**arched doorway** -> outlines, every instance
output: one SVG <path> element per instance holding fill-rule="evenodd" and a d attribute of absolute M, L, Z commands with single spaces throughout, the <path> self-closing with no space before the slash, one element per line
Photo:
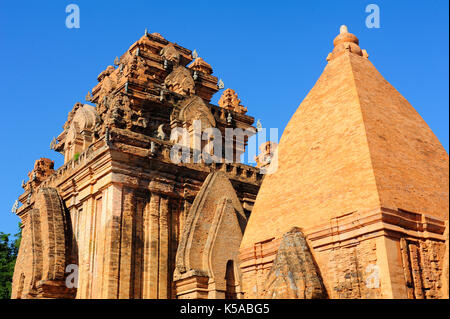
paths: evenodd
<path fill-rule="evenodd" d="M 235 274 L 234 269 L 234 264 L 233 260 L 229 260 L 227 263 L 226 268 L 226 274 L 225 278 L 226 282 L 226 289 L 225 298 L 228 299 L 237 299 L 236 286 Z"/>

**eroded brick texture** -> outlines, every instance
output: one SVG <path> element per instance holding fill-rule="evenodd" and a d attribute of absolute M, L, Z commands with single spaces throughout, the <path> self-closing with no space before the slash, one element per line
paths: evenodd
<path fill-rule="evenodd" d="M 68 218 L 62 201 L 55 188 L 41 188 L 34 196 L 34 208 L 29 211 L 28 217 L 23 219 L 23 235 L 13 280 L 12 298 L 22 299 L 45 298 L 73 298 L 77 291 L 66 287 L 65 278 L 65 267 L 72 262 L 69 252 L 71 248 L 70 227 Z"/>
<path fill-rule="evenodd" d="M 198 119 L 202 129 L 214 128 L 223 133 L 227 127 L 254 130 L 253 120 L 233 89 L 224 90 L 218 106 L 210 103 L 212 96 L 224 86 L 213 73 L 212 66 L 188 50 L 156 33 L 147 33 L 97 77 L 98 83 L 86 96 L 87 104 L 75 103 L 61 132 L 51 143 L 51 148 L 64 156 L 64 165 L 55 171 L 51 160 L 39 159 L 23 186 L 25 191 L 18 199 L 23 204 L 16 212 L 24 223 L 23 238 L 14 275 L 13 298 L 264 298 L 316 298 L 443 298 L 448 293 L 448 232 L 444 235 L 448 218 L 448 155 L 430 129 L 408 102 L 379 74 L 353 34 L 342 28 L 324 71 L 286 127 L 279 145 L 263 144 L 256 168 L 235 162 L 195 163 L 176 163 L 170 153 L 179 142 L 191 157 L 210 142 L 199 139 L 193 123 Z M 78 266 L 78 289 L 67 289 L 65 267 L 70 264 Z M 236 160 L 243 154 L 250 135 L 241 140 L 236 139 L 229 150 Z M 190 142 L 171 134 L 172 129 L 187 129 Z M 301 227 L 304 236 L 286 235 L 293 227 Z M 276 172 L 270 170 L 272 161 L 278 164 Z M 226 149 L 220 149 L 219 159 L 226 155 Z M 271 173 L 263 178 L 262 169 Z"/>
<path fill-rule="evenodd" d="M 224 144 L 226 128 L 252 129 L 254 118 L 248 115 L 236 92 L 230 89 L 225 91 L 218 106 L 210 103 L 212 96 L 223 87 L 210 65 L 201 58 L 193 56 L 191 51 L 167 40 L 158 33 L 146 33 L 97 77 L 98 83 L 86 96 L 87 104 L 77 102 L 69 113 L 62 132 L 52 140 L 51 148 L 64 156 L 64 165 L 55 171 L 50 159 L 39 159 L 24 185 L 25 193 L 18 198 L 22 204 L 17 213 L 24 223 L 24 239 L 16 267 L 13 298 L 70 297 L 91 299 L 110 298 L 178 298 L 189 294 L 190 284 L 187 278 L 179 288 L 173 283 L 178 246 L 192 236 L 203 239 L 198 245 L 186 245 L 192 260 L 210 258 L 212 265 L 205 261 L 205 277 L 193 283 L 206 290 L 207 298 L 237 298 L 239 294 L 240 276 L 237 257 L 242 234 L 263 177 L 259 169 L 238 162 L 224 163 L 225 149 L 219 149 L 217 163 L 193 162 L 194 149 L 204 148 L 208 142 L 200 138 L 200 145 L 196 145 L 198 135 L 194 130 L 194 121 L 199 120 L 202 129 L 214 128 L 222 132 L 222 146 Z M 197 205 L 194 211 L 210 218 L 211 225 L 192 222 L 192 207 L 205 192 L 210 192 L 207 210 Z M 78 267 L 78 288 L 65 291 L 65 267 L 68 263 Z M 171 156 L 171 151 L 178 141 L 191 157 L 188 163 L 177 163 Z M 245 146 L 252 133 L 242 139 L 236 139 L 229 151 L 236 160 L 245 150 Z M 187 142 L 171 134 L 172 129 L 186 129 L 191 140 Z M 52 194 L 42 201 L 38 194 L 44 189 L 52 189 Z M 219 181 L 208 186 L 208 175 L 217 176 Z M 217 199 L 209 187 L 222 191 L 222 197 Z M 184 231 L 187 224 L 196 226 L 189 232 Z M 198 231 L 198 227 L 211 234 L 211 238 Z M 200 247 L 209 247 L 209 253 L 204 255 Z M 62 224 L 61 215 L 67 213 L 67 219 Z"/>
<path fill-rule="evenodd" d="M 328 63 L 320 77 L 292 117 L 284 131 L 274 156 L 278 161 L 278 170 L 264 179 L 241 244 L 240 253 L 245 298 L 254 298 L 260 295 L 267 271 L 271 268 L 276 252 L 276 244 L 290 228 L 299 227 L 304 230 L 331 298 L 441 298 L 442 272 L 440 264 L 444 258 L 444 251 L 440 248 L 445 242 L 444 231 L 449 212 L 449 156 L 431 130 L 405 98 L 386 81 L 369 60 L 367 52 L 359 47 L 359 40 L 343 26 L 340 34 L 333 40 L 334 48 L 327 58 Z M 410 242 L 407 255 L 411 262 L 411 281 L 405 280 L 400 243 L 401 237 Z"/>
<path fill-rule="evenodd" d="M 306 239 L 300 229 L 294 228 L 284 235 L 271 269 L 265 281 L 265 288 L 263 292 L 263 297 L 271 299 L 316 299 L 327 298 L 327 295 L 320 272 L 312 255 Z"/>

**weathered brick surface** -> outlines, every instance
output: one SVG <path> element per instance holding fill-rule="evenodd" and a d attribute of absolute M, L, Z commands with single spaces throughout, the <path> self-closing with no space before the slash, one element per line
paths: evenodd
<path fill-rule="evenodd" d="M 65 267 L 72 262 L 69 254 L 71 242 L 68 220 L 62 201 L 55 188 L 41 188 L 34 196 L 34 208 L 28 212 L 28 217 L 23 219 L 23 236 L 13 280 L 13 287 L 12 298 L 22 299 L 35 298 L 73 298 L 76 292 L 74 289 L 67 289 L 65 282 Z"/>
<path fill-rule="evenodd" d="M 328 298 L 320 272 L 312 255 L 306 239 L 300 229 L 294 228 L 285 234 L 284 234 L 271 269 L 265 281 L 265 288 L 261 297 L 272 299 L 313 299 Z"/>
<path fill-rule="evenodd" d="M 78 266 L 79 279 L 75 298 L 177 298 L 174 276 L 176 253 L 196 195 L 211 172 L 216 172 L 222 182 L 216 189 L 225 192 L 234 204 L 231 209 L 228 202 L 215 202 L 215 196 L 207 208 L 222 213 L 208 216 L 220 216 L 220 221 L 210 222 L 215 238 L 208 243 L 213 264 L 209 268 L 206 295 L 210 298 L 232 297 L 238 293 L 239 275 L 237 256 L 244 225 L 236 225 L 231 217 L 235 207 L 240 207 L 239 214 L 245 221 L 250 214 L 262 177 L 258 168 L 238 163 L 175 163 L 169 155 L 176 141 L 169 139 L 172 128 L 186 128 L 193 137 L 193 121 L 200 120 L 203 128 L 215 128 L 223 132 L 227 128 L 251 128 L 254 118 L 245 114 L 247 109 L 242 106 L 236 96 L 224 95 L 222 106 L 209 103 L 213 94 L 220 90 L 217 76 L 212 76 L 213 68 L 202 59 L 193 57 L 191 51 L 165 39 L 159 34 L 146 34 L 135 43 L 115 62 L 116 66 L 109 66 L 97 77 L 98 83 L 86 97 L 87 102 L 97 105 L 76 103 L 69 114 L 62 133 L 52 141 L 51 148 L 65 156 L 64 165 L 55 171 L 49 159 L 39 159 L 24 186 L 25 192 L 19 199 L 22 204 L 17 213 L 25 222 L 24 239 L 17 265 L 14 286 L 16 297 L 24 296 L 57 298 L 64 295 L 64 267 L 69 261 Z M 56 196 L 61 196 L 71 218 L 62 226 L 58 214 Z M 56 190 L 55 196 L 43 201 L 35 197 L 39 190 L 49 187 Z M 232 153 L 237 156 L 245 151 L 246 139 L 234 143 Z M 198 286 L 203 288 L 204 278 L 193 277 L 179 285 L 184 287 L 194 285 L 191 281 L 198 279 Z M 206 258 L 200 248 L 194 244 L 192 258 Z M 33 284 L 42 278 L 50 280 L 38 285 Z M 231 258 L 235 266 L 228 263 Z M 33 274 L 28 269 L 36 269 Z M 198 298 L 203 293 L 200 288 Z M 45 204 L 45 210 L 39 209 Z"/>
<path fill-rule="evenodd" d="M 329 62 L 318 81 L 301 104 L 286 127 L 278 147 L 278 170 L 265 178 L 260 190 L 241 245 L 241 265 L 246 296 L 254 297 L 254 290 L 260 286 L 259 269 L 267 268 L 274 261 L 269 247 L 262 251 L 259 259 L 250 253 L 266 242 L 277 240 L 293 226 L 302 227 L 312 243 L 321 271 L 327 278 L 325 282 L 332 298 L 407 298 L 406 287 L 401 260 L 399 238 L 404 237 L 410 240 L 426 241 L 427 235 L 442 244 L 443 223 L 448 219 L 448 196 L 449 168 L 448 155 L 436 137 L 410 104 L 383 78 L 369 61 L 365 52 L 359 48 L 357 38 L 345 31 L 334 40 L 335 48 L 328 58 Z M 426 265 L 425 260 L 443 259 L 443 251 L 434 256 L 422 247 L 416 259 L 421 260 L 420 273 L 428 271 L 427 278 L 438 278 L 440 270 Z M 380 287 L 368 290 L 364 279 L 366 267 L 378 269 Z M 435 288 L 425 288 L 424 296 L 432 298 L 439 297 Z M 434 279 L 430 279 L 429 285 L 434 286 Z"/>
<path fill-rule="evenodd" d="M 220 86 L 210 65 L 200 58 L 194 60 L 189 50 L 168 41 L 158 33 L 144 35 L 98 77 L 99 82 L 86 97 L 98 106 L 76 103 L 69 115 L 63 131 L 52 143 L 51 148 L 65 155 L 65 164 L 55 171 L 49 159 L 38 159 L 19 199 L 23 204 L 17 212 L 24 222 L 23 239 L 14 276 L 13 298 L 100 298 L 286 298 L 326 297 L 335 298 L 440 298 L 448 295 L 448 233 L 444 235 L 448 213 L 448 155 L 432 132 L 412 107 L 376 70 L 358 44 L 358 39 L 344 28 L 336 39 L 325 70 L 290 121 L 275 152 L 268 146 L 258 158 L 258 166 L 262 168 L 273 162 L 278 163 L 278 172 L 266 177 L 254 205 L 262 177 L 260 169 L 237 163 L 174 163 L 170 156 L 175 140 L 169 140 L 169 129 L 186 128 L 194 137 L 193 120 L 200 120 L 203 128 L 250 128 L 254 120 L 232 90 L 226 90 L 217 107 L 209 102 Z M 66 289 L 64 269 L 69 262 L 79 266 L 78 289 Z M 233 155 L 238 156 L 245 151 L 245 140 L 233 144 Z M 302 227 L 305 237 L 292 235 L 282 238 L 293 227 Z"/>
<path fill-rule="evenodd" d="M 177 288 L 176 294 L 182 298 L 196 298 L 205 288 L 201 287 L 200 291 L 185 284 L 195 278 L 208 278 L 207 293 L 204 297 L 215 298 L 225 298 L 226 293 L 234 294 L 237 299 L 239 297 L 241 277 L 238 267 L 239 262 L 238 257 L 239 247 L 247 220 L 240 202 L 229 180 L 223 172 L 216 172 L 209 175 L 196 197 L 187 217 L 185 226 L 181 236 L 176 258 L 176 266 L 174 277 Z M 234 291 L 227 290 L 227 286 Z"/>

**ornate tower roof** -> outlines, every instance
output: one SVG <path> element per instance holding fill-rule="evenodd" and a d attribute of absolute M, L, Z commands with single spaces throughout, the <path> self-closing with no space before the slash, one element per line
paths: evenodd
<path fill-rule="evenodd" d="M 343 26 L 340 33 L 334 40 L 334 49 L 328 58 L 328 64 L 319 79 L 290 120 L 281 139 L 278 149 L 278 170 L 272 175 L 266 176 L 259 193 L 241 245 L 243 249 L 270 238 L 279 238 L 293 226 L 303 227 L 306 231 L 310 228 L 327 223 L 334 217 L 355 212 L 359 214 L 382 209 L 389 209 L 406 218 L 406 211 L 443 220 L 448 219 L 449 159 L 447 153 L 426 123 L 402 95 L 387 82 L 367 58 L 367 53 L 360 49 L 358 39 Z"/>

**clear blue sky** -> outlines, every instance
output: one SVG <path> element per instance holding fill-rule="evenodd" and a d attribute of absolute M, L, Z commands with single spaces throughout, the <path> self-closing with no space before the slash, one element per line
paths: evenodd
<path fill-rule="evenodd" d="M 21 182 L 32 168 L 37 157 L 53 158 L 58 168 L 62 162 L 62 155 L 48 149 L 51 139 L 59 134 L 74 103 L 78 101 L 84 102 L 85 95 L 96 83 L 97 75 L 109 65 L 143 34 L 146 27 L 151 32 L 159 32 L 167 39 L 193 50 L 213 66 L 214 74 L 224 80 L 226 87 L 236 89 L 249 114 L 260 119 L 265 127 L 278 127 L 281 133 L 293 113 L 320 75 L 326 64 L 326 56 L 332 49 L 332 41 L 338 33 L 340 24 L 347 24 L 350 32 L 359 37 L 361 47 L 369 52 L 370 59 L 385 78 L 405 96 L 425 120 L 448 151 L 449 143 L 449 33 L 448 1 L 244 1 L 139 1 L 135 0 L 121 1 L 80 0 L 66 1 L 24 1 L 0 0 L 0 58 L 3 76 L 0 87 L 1 104 L 0 175 L 0 231 L 16 234 L 18 218 L 10 212 L 14 200 L 22 193 Z M 380 7 L 381 29 L 369 29 L 365 26 L 366 6 L 374 2 Z M 67 29 L 65 7 L 71 3 L 79 5 L 81 16 L 81 29 Z"/>

